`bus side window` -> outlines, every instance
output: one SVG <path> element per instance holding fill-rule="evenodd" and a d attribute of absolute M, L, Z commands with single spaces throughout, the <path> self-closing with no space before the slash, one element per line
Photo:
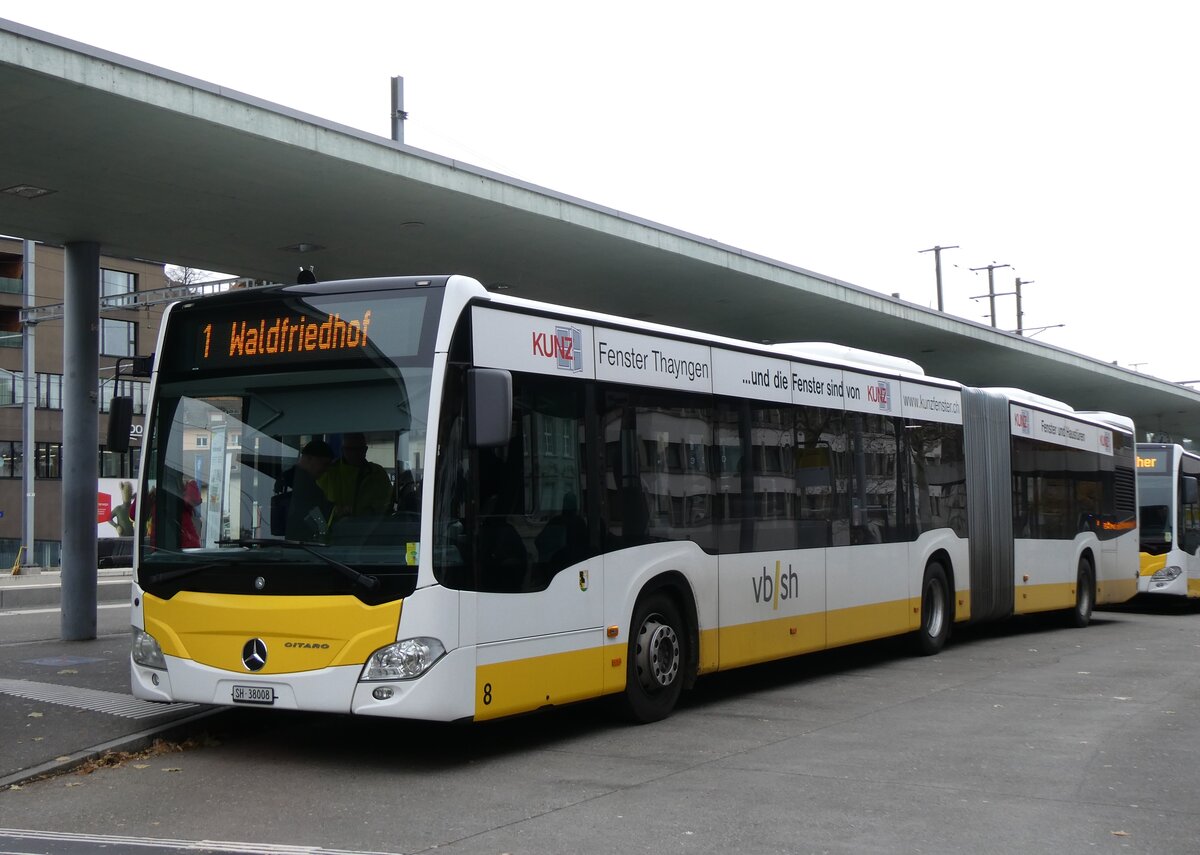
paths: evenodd
<path fill-rule="evenodd" d="M 1195 555 L 1200 547 L 1200 481 L 1194 476 L 1183 476 L 1181 480 L 1180 492 L 1181 512 L 1181 530 L 1183 534 L 1182 547 L 1185 552 Z"/>
<path fill-rule="evenodd" d="M 512 464 L 520 462 L 520 455 L 511 447 L 519 442 L 519 437 L 514 437 L 514 442 L 507 448 L 478 448 L 479 474 L 479 495 L 478 530 L 474 555 L 477 565 L 480 591 L 516 592 L 526 590 L 529 553 L 514 523 L 519 516 L 521 505 L 520 493 L 523 485 L 519 469 Z"/>

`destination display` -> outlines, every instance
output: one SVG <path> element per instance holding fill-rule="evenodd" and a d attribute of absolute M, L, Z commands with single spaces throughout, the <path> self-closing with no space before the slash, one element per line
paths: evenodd
<path fill-rule="evenodd" d="M 1167 474 L 1170 470 L 1171 457 L 1169 449 L 1144 450 L 1139 448 L 1136 458 L 1136 468 L 1138 473 L 1159 474 Z"/>
<path fill-rule="evenodd" d="M 380 356 L 399 357 L 414 355 L 420 347 L 426 304 L 424 295 L 396 299 L 394 293 L 383 300 L 334 298 L 255 304 L 225 311 L 219 307 L 205 313 L 200 305 L 185 310 L 185 322 L 180 324 L 182 357 L 194 368 L 260 368 Z"/>

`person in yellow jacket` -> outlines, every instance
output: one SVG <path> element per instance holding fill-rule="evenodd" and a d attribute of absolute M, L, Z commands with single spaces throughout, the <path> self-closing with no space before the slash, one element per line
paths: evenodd
<path fill-rule="evenodd" d="M 330 529 L 334 528 L 338 520 L 349 517 L 380 516 L 390 513 L 393 490 L 389 476 L 383 467 L 366 459 L 367 443 L 363 433 L 349 433 L 344 436 L 340 456 L 320 478 L 317 483 L 333 506 L 329 521 Z"/>

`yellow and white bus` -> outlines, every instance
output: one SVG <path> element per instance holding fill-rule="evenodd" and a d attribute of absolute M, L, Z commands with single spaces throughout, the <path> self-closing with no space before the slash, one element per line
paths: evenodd
<path fill-rule="evenodd" d="M 1138 590 L 1142 593 L 1167 594 L 1200 599 L 1200 456 L 1177 444 L 1139 443 L 1137 447 L 1137 473 L 1140 509 L 1140 539 L 1141 565 Z"/>
<path fill-rule="evenodd" d="M 914 362 L 826 344 L 760 345 L 493 294 L 464 276 L 334 282 L 235 292 L 174 305 L 166 316 L 157 354 L 139 495 L 131 670 L 133 691 L 140 698 L 442 720 L 488 719 L 611 694 L 635 721 L 662 719 L 698 675 L 881 637 L 910 635 L 924 654 L 940 651 L 953 624 L 1056 609 L 1083 627 L 1096 604 L 1132 597 L 1138 572 L 1133 425 L 1123 417 L 1088 413 L 1014 390 L 974 389 L 927 377 Z M 319 491 L 332 457 L 353 443 L 388 474 L 394 489 L 385 507 L 335 513 Z"/>

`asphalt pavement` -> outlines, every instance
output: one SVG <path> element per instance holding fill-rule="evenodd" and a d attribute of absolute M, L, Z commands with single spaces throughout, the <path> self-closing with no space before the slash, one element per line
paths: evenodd
<path fill-rule="evenodd" d="M 0 576 L 0 730 L 4 735 L 0 763 L 0 790 L 91 762 L 109 753 L 139 751 L 192 725 L 198 716 L 209 716 L 214 709 L 192 704 L 162 704 L 138 700 L 130 694 L 128 608 L 131 580 L 130 568 L 97 570 L 97 638 L 81 641 L 62 641 L 60 571 Z"/>
<path fill-rule="evenodd" d="M 1156 598 L 1098 612 L 1089 629 L 1069 629 L 1063 615 L 1039 615 L 975 627 L 956 627 L 952 643 L 937 657 L 912 656 L 907 638 L 877 642 L 705 677 L 666 721 L 639 727 L 616 722 L 605 704 L 580 704 L 524 717 L 467 726 L 252 709 L 146 708 L 127 695 L 128 606 L 115 591 L 101 600 L 95 641 L 60 643 L 57 608 L 44 604 L 0 613 L 0 726 L 6 726 L 0 786 L 17 778 L 0 796 L 0 852 L 45 855 L 122 851 L 341 853 L 389 852 L 479 855 L 579 852 L 784 853 L 1055 855 L 1078 852 L 1195 855 L 1200 837 L 1200 614 L 1194 604 Z M 92 775 L 51 775 L 109 751 L 129 751 L 167 736 L 170 756 L 96 764 Z"/>

